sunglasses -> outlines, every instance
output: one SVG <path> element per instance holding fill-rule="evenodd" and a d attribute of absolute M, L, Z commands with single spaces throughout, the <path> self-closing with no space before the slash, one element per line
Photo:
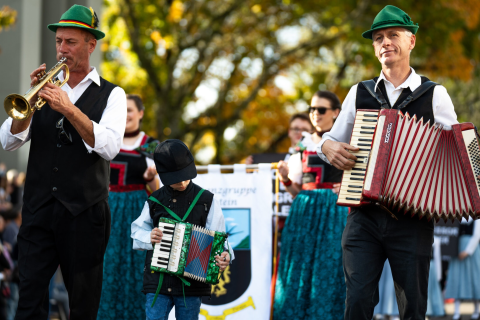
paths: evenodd
<path fill-rule="evenodd" d="M 61 143 L 65 145 L 70 144 L 73 142 L 71 134 L 64 129 L 64 121 L 65 117 L 63 117 L 57 121 L 56 124 L 56 128 L 59 129 L 60 129 L 58 133 L 58 137 Z"/>
<path fill-rule="evenodd" d="M 310 106 L 309 109 L 309 113 L 314 113 L 316 111 L 321 115 L 325 114 L 327 110 L 332 110 L 332 108 L 320 107 L 314 107 Z"/>

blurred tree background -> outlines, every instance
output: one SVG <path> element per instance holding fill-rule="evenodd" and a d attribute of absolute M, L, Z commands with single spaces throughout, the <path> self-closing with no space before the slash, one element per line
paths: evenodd
<path fill-rule="evenodd" d="M 16 11 L 7 6 L 4 6 L 0 8 L 0 33 L 3 29 L 3 28 L 7 27 L 15 23 L 16 19 L 17 13 Z"/>
<path fill-rule="evenodd" d="M 369 29 L 374 17 L 385 5 L 384 1 L 362 0 L 315 1 L 306 0 L 106 0 L 101 29 L 108 34 L 100 46 L 105 58 L 101 68 L 105 78 L 123 87 L 127 93 L 141 94 L 147 109 L 142 129 L 158 139 L 175 138 L 185 141 L 195 154 L 198 162 L 209 163 L 229 163 L 238 162 L 249 154 L 263 152 L 285 152 L 290 143 L 287 137 L 288 119 L 292 113 L 306 111 L 312 94 L 319 89 L 335 91 L 343 100 L 351 86 L 359 81 L 377 76 L 380 71 L 380 65 L 374 55 L 370 40 L 363 39 L 360 33 Z M 480 3 L 476 0 L 432 0 L 420 1 L 402 0 L 389 2 L 405 10 L 420 27 L 411 62 L 416 71 L 446 86 L 453 99 L 460 121 L 471 121 L 480 125 L 480 55 Z"/>
<path fill-rule="evenodd" d="M 9 7 L 10 6 L 4 6 L 0 8 L 0 32 L 1 32 L 6 29 L 8 29 L 8 27 L 12 25 L 16 22 L 17 12 Z M 0 49 L 0 54 L 1 52 L 1 47 Z"/>

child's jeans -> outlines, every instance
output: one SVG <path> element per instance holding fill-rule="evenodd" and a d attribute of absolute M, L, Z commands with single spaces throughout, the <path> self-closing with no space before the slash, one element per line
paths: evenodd
<path fill-rule="evenodd" d="M 154 306 L 151 307 L 155 294 L 149 292 L 146 296 L 146 320 L 168 320 L 169 314 L 174 305 L 175 307 L 175 313 L 176 319 L 183 320 L 197 320 L 199 317 L 201 301 L 201 296 L 185 296 L 185 303 L 183 295 L 177 296 L 172 296 L 159 294 Z M 184 306 L 186 301 L 186 307 Z"/>

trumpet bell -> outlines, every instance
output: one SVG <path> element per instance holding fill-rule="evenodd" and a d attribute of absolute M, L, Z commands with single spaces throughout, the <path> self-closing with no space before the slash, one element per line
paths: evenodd
<path fill-rule="evenodd" d="M 25 95 L 13 94 L 8 95 L 4 101 L 4 106 L 5 110 L 9 116 L 16 120 L 25 120 L 33 113 L 35 109 L 40 110 L 47 101 L 39 97 L 34 105 L 30 105 L 29 100 L 31 100 L 45 84 L 49 82 L 61 87 L 69 80 L 69 70 L 66 64 L 67 59 L 63 56 L 54 67 L 47 72 L 43 72 L 37 84 L 29 89 L 29 90 Z M 65 75 L 63 81 L 54 81 L 54 76 L 62 70 L 62 68 L 65 68 Z"/>
<path fill-rule="evenodd" d="M 25 98 L 24 96 L 17 94 L 10 94 L 5 98 L 4 102 L 4 106 L 5 110 L 9 116 L 16 120 L 25 120 L 32 113 L 32 109 L 29 102 Z"/>

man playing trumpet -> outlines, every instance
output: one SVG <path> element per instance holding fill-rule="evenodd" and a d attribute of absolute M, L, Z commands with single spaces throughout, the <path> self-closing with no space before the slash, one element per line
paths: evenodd
<path fill-rule="evenodd" d="M 18 234 L 20 294 L 16 319 L 48 319 L 48 284 L 56 269 L 60 265 L 69 295 L 70 319 L 96 319 L 100 298 L 102 282 L 103 258 L 110 232 L 110 211 L 108 206 L 109 162 L 119 152 L 126 122 L 126 96 L 123 89 L 112 84 L 100 77 L 95 68 L 90 66 L 90 55 L 95 49 L 98 41 L 106 35 L 97 29 L 98 19 L 93 9 L 75 5 L 62 15 L 60 22 L 47 27 L 56 34 L 56 59 L 65 58 L 70 72 L 68 82 L 61 88 L 48 82 L 37 94 L 47 102 L 42 109 L 30 115 L 23 121 L 8 118 L 0 128 L 0 138 L 3 148 L 10 151 L 18 149 L 29 140 L 31 141 L 24 196 L 23 223 Z M 32 87 L 38 82 L 40 72 L 45 71 L 45 64 L 30 73 Z M 57 77 L 63 81 L 64 75 L 63 70 Z M 37 96 L 30 100 L 30 106 L 36 102 Z"/>

